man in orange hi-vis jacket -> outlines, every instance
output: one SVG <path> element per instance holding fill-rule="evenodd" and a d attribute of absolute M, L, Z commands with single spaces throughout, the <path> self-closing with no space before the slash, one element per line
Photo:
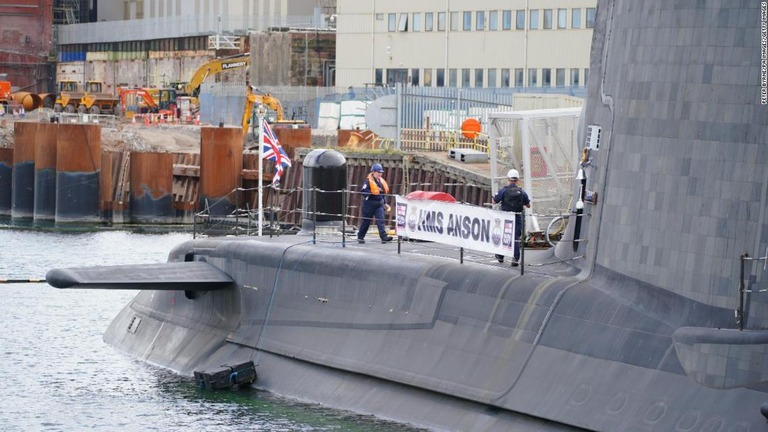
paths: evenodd
<path fill-rule="evenodd" d="M 393 238 L 387 235 L 385 224 L 385 209 L 388 210 L 389 206 L 386 202 L 386 196 L 389 192 L 389 188 L 387 183 L 382 177 L 384 170 L 381 164 L 376 163 L 372 167 L 371 172 L 367 177 L 361 187 L 361 192 L 363 197 L 362 210 L 362 218 L 358 234 L 358 243 L 365 243 L 364 238 L 374 217 L 382 243 L 392 242 Z"/>

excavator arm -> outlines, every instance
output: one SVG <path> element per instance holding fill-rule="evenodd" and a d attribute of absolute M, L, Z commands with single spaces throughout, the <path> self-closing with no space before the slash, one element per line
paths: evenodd
<path fill-rule="evenodd" d="M 275 123 L 279 123 L 284 122 L 284 113 L 282 105 L 278 99 L 268 94 L 255 94 L 252 87 L 248 85 L 247 90 L 242 122 L 243 135 L 247 135 L 248 127 L 250 122 L 252 109 L 255 104 L 261 104 L 276 112 L 276 119 Z"/>
<path fill-rule="evenodd" d="M 209 76 L 217 74 L 223 71 L 231 70 L 249 66 L 250 62 L 250 54 L 242 54 L 233 56 L 214 59 L 200 66 L 195 72 L 190 80 L 185 87 L 185 93 L 191 96 L 197 96 L 199 92 L 199 87 Z"/>

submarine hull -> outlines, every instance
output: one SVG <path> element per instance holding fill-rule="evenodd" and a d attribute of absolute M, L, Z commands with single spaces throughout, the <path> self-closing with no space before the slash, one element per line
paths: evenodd
<path fill-rule="evenodd" d="M 442 258 L 399 254 L 393 248 L 335 247 L 298 243 L 287 243 L 231 239 L 194 240 L 179 246 L 171 255 L 171 260 L 195 258 L 220 269 L 235 281 L 230 288 L 202 292 L 192 299 L 182 291 L 143 291 L 119 314 L 105 334 L 105 341 L 123 351 L 189 376 L 201 369 L 251 360 L 257 364 L 258 386 L 279 394 L 360 412 L 375 412 L 378 416 L 437 430 L 511 430 L 516 426 L 531 430 L 674 430 L 681 427 L 754 427 L 766 423 L 759 406 L 768 399 L 757 381 L 749 387 L 727 389 L 703 387 L 688 377 L 676 354 L 673 334 L 679 327 L 726 323 L 732 311 L 710 307 L 654 287 L 627 280 L 618 275 L 587 280 L 533 272 L 512 277 L 509 269 Z M 386 255 L 387 268 L 360 271 L 373 255 Z"/>

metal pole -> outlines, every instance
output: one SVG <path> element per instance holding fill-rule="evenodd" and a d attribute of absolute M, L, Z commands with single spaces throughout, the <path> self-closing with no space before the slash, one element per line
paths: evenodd
<path fill-rule="evenodd" d="M 258 237 L 262 236 L 263 214 L 263 187 L 262 183 L 263 179 L 263 147 L 264 143 L 263 132 L 263 124 L 265 111 L 261 105 L 258 107 L 258 129 L 259 133 L 258 146 L 259 151 L 258 158 L 258 173 L 259 171 L 258 180 Z"/>
<path fill-rule="evenodd" d="M 737 312 L 737 319 L 739 326 L 739 330 L 743 332 L 744 326 L 744 294 L 745 290 L 744 273 L 745 260 L 748 255 L 749 254 L 745 253 L 740 256 L 740 274 L 739 297 L 739 302 Z"/>
<path fill-rule="evenodd" d="M 347 205 L 347 190 L 343 188 L 342 193 L 342 247 L 345 247 L 346 232 L 345 227 L 346 229 L 346 225 Z"/>
<path fill-rule="evenodd" d="M 521 276 L 524 275 L 524 251 L 526 227 L 525 220 L 525 208 L 521 213 L 521 233 L 519 241 L 520 257 L 519 266 L 520 264 L 520 272 Z"/>
<path fill-rule="evenodd" d="M 316 207 L 317 199 L 317 188 L 313 187 L 312 191 L 313 195 L 312 203 L 313 225 L 313 244 L 316 244 L 317 236 L 317 214 Z"/>

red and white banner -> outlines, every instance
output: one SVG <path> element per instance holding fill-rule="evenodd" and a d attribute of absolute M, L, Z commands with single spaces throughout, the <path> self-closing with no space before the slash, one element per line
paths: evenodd
<path fill-rule="evenodd" d="M 420 240 L 431 241 L 495 254 L 512 255 L 515 219 L 514 213 L 457 203 L 452 203 L 430 200 L 411 200 L 396 195 L 396 227 L 398 236 Z"/>

